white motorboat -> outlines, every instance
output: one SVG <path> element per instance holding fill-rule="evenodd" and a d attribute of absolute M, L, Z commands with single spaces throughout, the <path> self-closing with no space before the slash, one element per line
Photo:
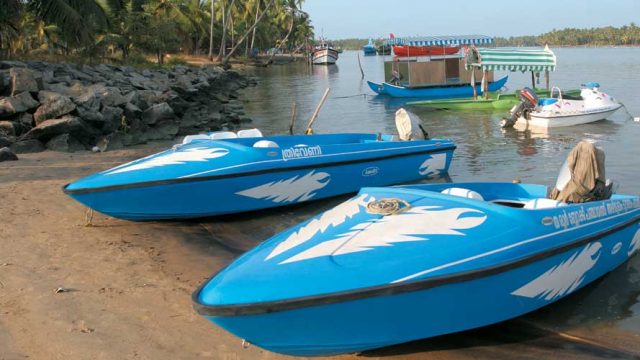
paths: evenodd
<path fill-rule="evenodd" d="M 503 127 L 513 126 L 518 129 L 526 129 L 530 127 L 541 128 L 563 127 L 589 123 L 605 119 L 623 106 L 609 95 L 601 91 L 598 83 L 591 82 L 582 85 L 582 89 L 579 97 L 563 96 L 559 88 L 554 87 L 551 92 L 551 98 L 538 99 L 534 92 L 526 88 L 521 91 L 521 98 L 522 102 L 511 110 L 511 119 L 503 121 Z"/>

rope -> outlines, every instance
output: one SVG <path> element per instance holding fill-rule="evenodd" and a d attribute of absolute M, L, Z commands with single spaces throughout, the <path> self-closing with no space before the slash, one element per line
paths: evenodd
<path fill-rule="evenodd" d="M 389 198 L 372 201 L 367 204 L 367 212 L 371 214 L 388 215 L 394 215 L 402 212 L 407 210 L 412 206 L 406 201 L 401 199 L 393 198 Z"/>
<path fill-rule="evenodd" d="M 365 97 L 370 94 L 365 93 L 362 93 L 353 95 L 345 96 L 331 97 L 334 99 L 340 99 L 356 97 L 362 96 Z"/>
<path fill-rule="evenodd" d="M 628 110 L 625 104 L 621 103 L 620 103 L 624 109 L 626 113 L 629 117 L 629 119 L 636 121 L 640 121 L 640 118 L 637 118 L 632 115 Z"/>

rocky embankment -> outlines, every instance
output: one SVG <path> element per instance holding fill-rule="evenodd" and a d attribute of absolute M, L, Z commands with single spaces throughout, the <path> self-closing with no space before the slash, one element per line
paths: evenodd
<path fill-rule="evenodd" d="M 178 136 L 202 132 L 236 128 L 240 123 L 252 121 L 243 113 L 241 102 L 237 100 L 239 89 L 255 84 L 255 80 L 247 78 L 234 71 L 226 71 L 218 67 L 193 68 L 184 66 L 176 66 L 173 70 L 157 69 L 137 69 L 125 66 L 98 65 L 94 66 L 37 62 L 0 61 L 0 160 L 14 160 L 16 154 L 47 150 L 68 151 L 97 149 L 101 151 L 139 144 L 155 140 L 167 140 Z"/>

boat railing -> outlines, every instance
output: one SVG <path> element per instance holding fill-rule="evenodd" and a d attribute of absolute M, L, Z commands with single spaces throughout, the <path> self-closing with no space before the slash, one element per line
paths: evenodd
<path fill-rule="evenodd" d="M 562 93 L 560 88 L 556 86 L 555 86 L 551 88 L 550 97 L 552 98 L 556 98 L 554 97 L 554 93 L 557 89 L 558 94 L 558 98 L 557 96 L 561 108 L 563 106 L 563 102 Z"/>

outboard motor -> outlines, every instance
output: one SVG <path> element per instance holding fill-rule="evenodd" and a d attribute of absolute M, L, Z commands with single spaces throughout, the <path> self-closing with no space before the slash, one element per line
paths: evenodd
<path fill-rule="evenodd" d="M 429 135 L 422 126 L 420 118 L 416 115 L 408 111 L 403 108 L 401 108 L 396 111 L 395 118 L 396 125 L 398 132 L 400 140 L 405 141 L 424 139 L 429 139 Z"/>
<path fill-rule="evenodd" d="M 537 107 L 539 99 L 536 93 L 531 89 L 525 86 L 520 92 L 519 99 L 520 97 L 520 103 L 514 107 L 511 111 L 511 117 L 507 119 L 508 118 L 503 118 L 501 124 L 502 128 L 508 128 L 513 127 L 519 117 L 521 116 L 528 119 L 528 114 Z"/>

